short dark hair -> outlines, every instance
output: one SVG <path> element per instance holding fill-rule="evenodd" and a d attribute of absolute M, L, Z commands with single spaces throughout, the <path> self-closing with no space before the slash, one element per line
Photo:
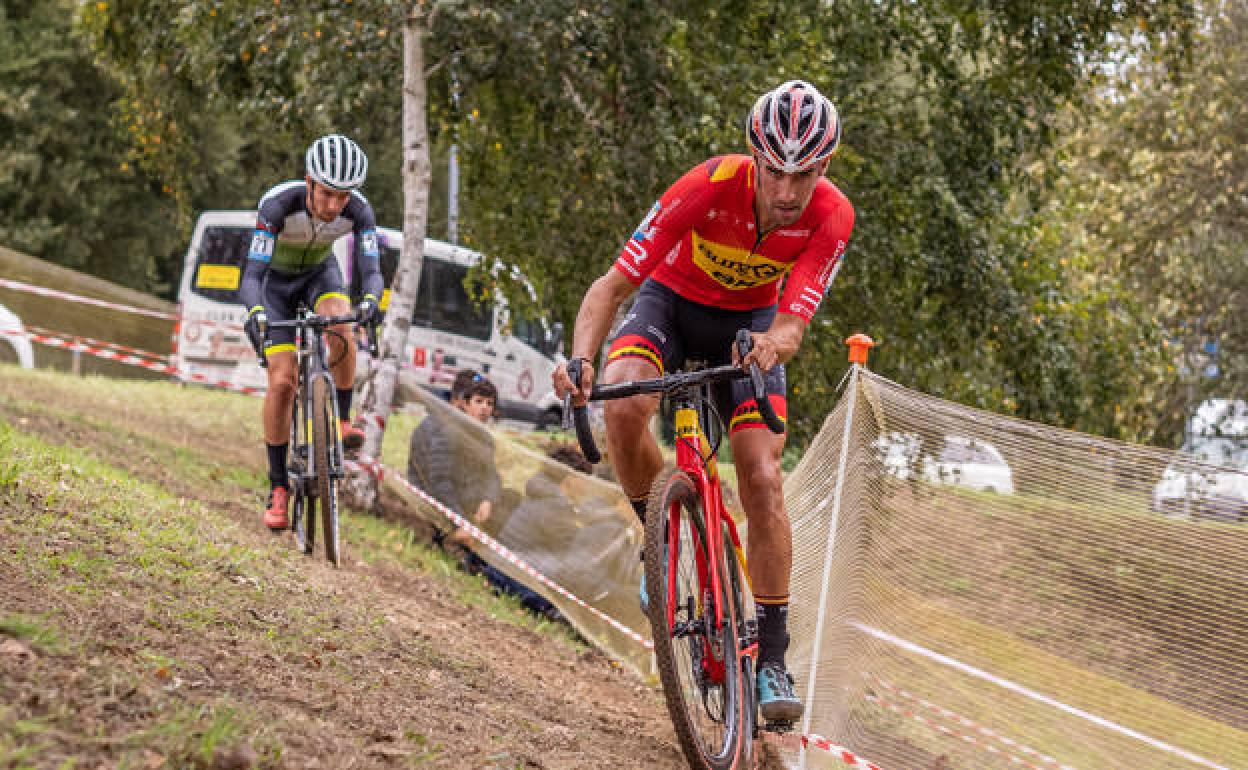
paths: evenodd
<path fill-rule="evenodd" d="M 468 398 L 467 392 L 470 386 L 476 382 L 484 380 L 484 375 L 470 368 L 466 368 L 459 370 L 456 374 L 450 389 L 449 399 L 453 401 L 458 398 Z"/>
<path fill-rule="evenodd" d="M 478 396 L 492 400 L 497 406 L 498 400 L 498 392 L 496 386 L 489 380 L 482 375 L 477 375 L 477 378 L 470 382 L 462 392 L 461 397 L 466 401 L 470 401 L 474 396 Z"/>

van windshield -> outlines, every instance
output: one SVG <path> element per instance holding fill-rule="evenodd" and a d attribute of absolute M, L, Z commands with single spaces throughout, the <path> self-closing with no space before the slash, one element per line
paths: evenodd
<path fill-rule="evenodd" d="M 255 228 L 251 226 L 214 226 L 205 227 L 195 258 L 190 284 L 193 292 L 203 298 L 224 303 L 236 303 L 242 267 L 247 256 Z"/>
<path fill-rule="evenodd" d="M 470 268 L 427 257 L 423 262 L 421 283 L 412 321 L 415 325 L 482 340 L 490 339 L 494 311 L 490 305 L 477 303 L 469 295 L 463 284 Z"/>

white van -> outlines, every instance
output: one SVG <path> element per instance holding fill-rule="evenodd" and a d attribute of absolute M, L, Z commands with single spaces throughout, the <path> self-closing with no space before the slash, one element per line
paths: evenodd
<path fill-rule="evenodd" d="M 471 368 L 486 374 L 499 390 L 499 408 L 504 417 L 535 423 L 539 428 L 555 424 L 561 419 L 561 405 L 550 386 L 552 369 L 562 361 L 562 330 L 539 319 L 512 318 L 501 298 L 491 306 L 476 305 L 464 287 L 464 277 L 482 257 L 476 251 L 426 238 L 422 276 L 400 373 L 400 386 L 422 386 L 445 395 L 458 369 Z M 179 322 L 176 328 L 173 362 L 181 380 L 263 390 L 266 381 L 242 329 L 244 310 L 235 298 L 255 225 L 255 211 L 206 211 L 198 219 L 187 254 L 179 292 Z M 389 307 L 389 292 L 403 239 L 400 231 L 378 227 L 383 275 L 388 286 L 380 306 Z M 348 284 L 353 280 L 349 236 L 336 242 L 333 249 Z"/>
<path fill-rule="evenodd" d="M 1153 490 L 1152 509 L 1165 515 L 1236 522 L 1248 521 L 1248 402 L 1239 399 L 1211 398 L 1200 403 L 1188 421 L 1188 438 L 1178 453 L 1168 464 Z"/>
<path fill-rule="evenodd" d="M 23 324 L 19 317 L 2 305 L 0 305 L 0 363 L 13 363 L 22 368 L 32 369 L 34 365 L 33 349 L 29 337 Z"/>

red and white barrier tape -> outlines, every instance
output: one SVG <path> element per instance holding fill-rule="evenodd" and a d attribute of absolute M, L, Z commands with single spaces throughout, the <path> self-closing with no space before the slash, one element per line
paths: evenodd
<path fill-rule="evenodd" d="M 349 459 L 345 461 L 345 465 L 349 468 L 359 468 L 379 482 L 383 481 L 385 472 L 384 466 L 378 461 L 365 455 L 360 455 L 355 459 Z"/>
<path fill-rule="evenodd" d="M 830 753 L 838 757 L 848 766 L 862 770 L 882 770 L 879 766 L 857 755 L 847 748 L 833 743 L 825 738 L 816 734 L 799 736 L 803 747 L 809 749 L 814 748 Z"/>
<path fill-rule="evenodd" d="M 55 336 L 76 341 L 98 349 L 109 349 L 117 352 L 131 354 L 158 361 L 170 362 L 170 355 L 157 353 L 118 344 L 79 335 L 73 335 L 32 325 L 27 325 L 26 331 L 45 336 Z"/>
<path fill-rule="evenodd" d="M 989 753 L 1007 758 L 1014 764 L 1024 767 L 1030 770 L 1042 770 L 1037 765 L 1002 750 L 995 746 L 981 742 L 968 733 L 956 731 L 940 723 L 872 694 L 865 694 L 864 698 L 869 701 L 888 709 L 901 716 L 918 722 L 947 737 L 981 748 Z"/>
<path fill-rule="evenodd" d="M 49 346 L 82 352 L 100 358 L 115 361 L 124 364 L 143 368 L 161 373 L 176 374 L 176 368 L 169 364 L 158 361 L 150 361 L 133 354 L 123 353 L 92 345 L 83 340 L 42 334 L 28 333 L 28 338 L 33 342 Z"/>
<path fill-rule="evenodd" d="M 27 337 L 33 342 L 45 345 L 88 354 L 99 358 L 142 368 L 159 373 L 173 375 L 185 380 L 213 386 L 247 394 L 262 393 L 262 389 L 237 385 L 227 381 L 213 380 L 199 374 L 188 374 L 181 372 L 173 365 L 159 361 L 150 361 L 133 354 L 120 353 L 102 346 L 111 343 L 88 344 L 83 340 L 65 336 L 55 336 L 51 334 L 37 334 L 27 332 Z"/>
<path fill-rule="evenodd" d="M 877 676 L 868 674 L 867 678 L 872 680 L 888 691 L 974 731 L 985 737 L 999 742 L 1011 749 L 1038 760 L 1049 767 L 1056 767 L 1062 770 L 1077 770 L 1071 766 L 1063 764 L 1054 758 L 1031 748 L 956 713 L 944 707 L 924 699 Z M 972 737 L 956 732 L 925 718 L 894 705 L 876 695 L 867 695 L 866 698 L 930 726 L 945 734 L 962 740 L 969 743 L 976 743 Z M 1035 770 L 1043 769 L 1028 761 L 1002 751 L 994 746 L 984 745 L 984 749 L 992 753 L 1000 753 L 1006 756 L 1015 764 Z"/>
<path fill-rule="evenodd" d="M 392 476 L 400 481 L 402 485 L 433 506 L 455 524 L 465 530 L 480 543 L 502 557 L 528 575 L 577 605 L 587 610 L 629 638 L 648 649 L 653 649 L 653 642 L 576 596 L 537 570 L 471 522 L 453 511 L 435 498 L 411 483 L 403 475 L 391 472 Z"/>
<path fill-rule="evenodd" d="M 176 316 L 172 314 L 106 301 L 32 285 L 17 281 L 0 278 L 0 288 L 5 288 L 101 307 L 139 315 L 168 320 L 176 320 Z"/>

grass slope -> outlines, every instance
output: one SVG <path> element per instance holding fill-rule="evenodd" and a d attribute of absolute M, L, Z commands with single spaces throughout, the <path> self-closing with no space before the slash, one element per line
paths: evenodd
<path fill-rule="evenodd" d="M 0 366 L 0 764 L 0 768 L 128 768 L 682 767 L 660 697 L 559 630 L 502 601 L 391 524 L 367 515 L 346 518 L 350 563 L 343 572 L 295 553 L 287 538 L 273 538 L 258 525 L 262 460 L 255 437 L 258 400 L 162 383 L 80 378 Z"/>

